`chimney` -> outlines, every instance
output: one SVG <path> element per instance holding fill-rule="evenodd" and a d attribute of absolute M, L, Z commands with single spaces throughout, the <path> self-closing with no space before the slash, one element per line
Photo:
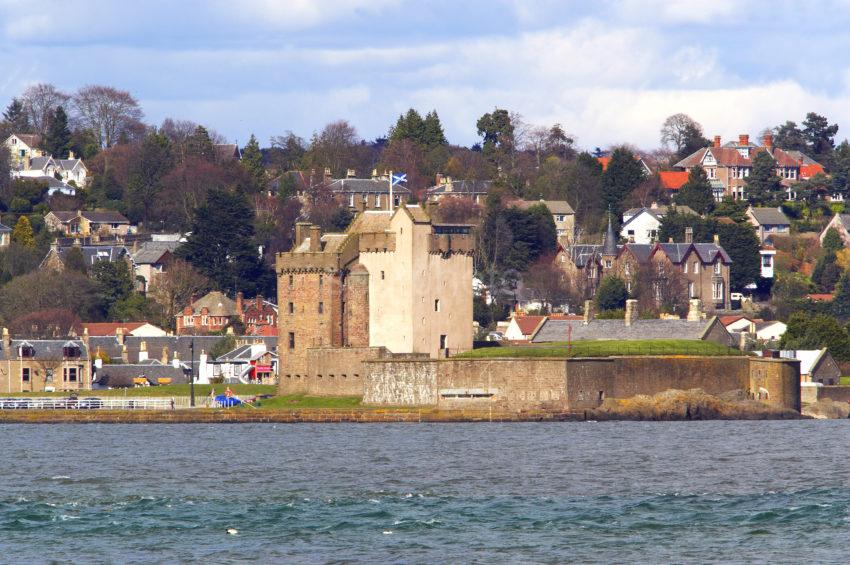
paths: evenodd
<path fill-rule="evenodd" d="M 443 182 L 444 177 L 441 173 L 437 173 L 435 179 L 435 185 L 438 186 L 442 184 Z"/>
<path fill-rule="evenodd" d="M 374 167 L 371 174 L 371 178 L 373 179 L 377 179 L 378 177 L 377 169 L 375 168 Z"/>
<path fill-rule="evenodd" d="M 715 245 L 719 245 L 720 243 L 718 234 L 714 234 L 713 237 L 713 241 Z"/>
<path fill-rule="evenodd" d="M 94 365 L 96 369 L 100 369 L 103 367 L 103 363 L 102 352 L 101 348 L 98 346 L 94 360 Z"/>
<path fill-rule="evenodd" d="M 205 374 L 209 371 L 208 364 L 208 356 L 203 348 L 198 359 L 199 364 L 198 371 L 198 379 L 202 382 L 206 382 L 209 380 L 209 376 Z"/>
<path fill-rule="evenodd" d="M 7 327 L 3 327 L 2 332 L 2 343 L 3 349 L 7 351 L 11 350 L 11 338 Z"/>
<path fill-rule="evenodd" d="M 122 358 L 122 362 L 125 364 L 129 363 L 129 358 L 127 345 L 122 343 L 121 348 L 122 352 L 121 354 Z"/>
<path fill-rule="evenodd" d="M 88 328 L 84 326 L 83 330 L 82 339 L 83 343 L 88 351 L 89 345 L 89 333 Z"/>
<path fill-rule="evenodd" d="M 583 322 L 586 326 L 593 318 L 593 308 L 591 300 L 584 300 L 584 317 Z"/>
<path fill-rule="evenodd" d="M 116 328 L 116 337 L 118 344 L 123 346 L 124 344 L 124 329 L 123 327 L 120 327 Z"/>
<path fill-rule="evenodd" d="M 625 305 L 625 311 L 624 322 L 627 327 L 631 326 L 632 322 L 637 319 L 638 315 L 638 301 L 635 299 L 627 299 Z"/>
<path fill-rule="evenodd" d="M 325 167 L 324 170 L 324 176 L 326 179 L 331 177 L 331 170 L 329 167 Z"/>
<path fill-rule="evenodd" d="M 75 158 L 75 153 L 73 151 L 69 151 L 69 160 L 74 160 Z"/>
<path fill-rule="evenodd" d="M 689 226 L 685 228 L 685 243 L 689 243 L 687 244 L 693 243 L 693 228 Z"/>
<path fill-rule="evenodd" d="M 741 331 L 739 335 L 739 349 L 742 351 L 747 351 L 750 333 Z"/>
<path fill-rule="evenodd" d="M 653 201 L 650 206 L 650 209 L 654 210 L 658 209 L 658 205 L 657 201 Z"/>
<path fill-rule="evenodd" d="M 243 294 L 240 290 L 236 295 L 236 304 L 235 304 L 237 316 L 242 317 L 243 313 Z"/>
<path fill-rule="evenodd" d="M 701 310 L 701 303 L 700 299 L 691 299 L 689 302 L 689 307 L 687 315 L 687 321 L 699 321 L 702 319 Z"/>
<path fill-rule="evenodd" d="M 167 365 L 169 361 L 169 351 L 167 346 L 163 346 L 160 360 L 163 365 Z"/>
<path fill-rule="evenodd" d="M 718 148 L 722 147 L 721 146 L 721 137 L 720 135 L 716 135 L 715 134 L 714 139 L 713 147 Z"/>
<path fill-rule="evenodd" d="M 356 176 L 356 170 L 351 168 L 348 168 L 346 172 L 346 178 L 355 178 Z"/>
<path fill-rule="evenodd" d="M 257 294 L 255 301 L 256 307 L 258 311 L 262 309 L 263 298 L 262 295 Z"/>
<path fill-rule="evenodd" d="M 148 353 L 146 343 L 145 341 L 141 341 L 140 346 L 138 357 L 138 362 L 140 363 L 149 360 Z"/>
<path fill-rule="evenodd" d="M 773 145 L 773 135 L 770 133 L 765 133 L 763 137 L 763 143 L 764 147 L 768 149 L 772 149 Z"/>
<path fill-rule="evenodd" d="M 740 134 L 739 137 L 739 146 L 748 146 L 749 144 L 749 135 L 747 134 Z"/>
<path fill-rule="evenodd" d="M 307 235 L 309 229 L 310 223 L 308 222 L 297 222 L 295 228 L 295 247 L 299 246 L 303 242 Z"/>
<path fill-rule="evenodd" d="M 180 367 L 180 362 L 177 350 L 175 349 L 174 354 L 173 352 L 172 366 L 176 369 Z"/>
<path fill-rule="evenodd" d="M 309 229 L 309 238 L 310 236 L 309 251 L 312 252 L 317 252 L 321 251 L 321 227 L 316 225 L 311 225 Z"/>

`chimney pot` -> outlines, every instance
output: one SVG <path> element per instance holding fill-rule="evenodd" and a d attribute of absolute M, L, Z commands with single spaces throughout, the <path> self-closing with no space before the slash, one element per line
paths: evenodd
<path fill-rule="evenodd" d="M 685 230 L 685 243 L 693 243 L 693 228 L 691 227 L 686 227 Z"/>
<path fill-rule="evenodd" d="M 295 247 L 299 246 L 303 242 L 307 235 L 309 229 L 310 223 L 308 222 L 297 222 L 295 228 Z"/>
<path fill-rule="evenodd" d="M 687 315 L 687 321 L 701 321 L 701 301 L 698 299 L 691 299 L 689 302 L 689 309 Z"/>
<path fill-rule="evenodd" d="M 721 146 L 721 136 L 719 135 L 715 135 L 714 138 L 714 142 L 713 146 L 716 148 L 722 147 Z"/>
<path fill-rule="evenodd" d="M 714 244 L 719 245 L 720 243 L 718 234 L 714 234 L 713 236 L 713 240 Z"/>
<path fill-rule="evenodd" d="M 631 326 L 632 322 L 637 319 L 638 310 L 637 306 L 638 306 L 636 299 L 627 299 L 625 305 L 625 311 L 624 322 L 627 327 Z"/>
<path fill-rule="evenodd" d="M 748 146 L 749 144 L 749 135 L 747 134 L 740 134 L 739 137 L 739 145 L 742 146 Z"/>
<path fill-rule="evenodd" d="M 763 137 L 763 143 L 764 147 L 768 148 L 772 148 L 773 146 L 773 135 L 770 133 L 765 133 Z"/>

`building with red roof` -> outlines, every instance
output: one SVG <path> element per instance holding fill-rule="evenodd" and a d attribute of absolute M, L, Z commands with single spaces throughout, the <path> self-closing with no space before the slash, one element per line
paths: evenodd
<path fill-rule="evenodd" d="M 688 180 L 689 172 L 687 171 L 659 171 L 659 177 L 662 187 L 669 191 L 674 192 L 678 191 Z"/>

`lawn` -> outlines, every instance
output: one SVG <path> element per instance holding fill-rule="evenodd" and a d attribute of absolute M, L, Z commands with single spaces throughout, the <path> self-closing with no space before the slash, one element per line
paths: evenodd
<path fill-rule="evenodd" d="M 850 386 L 850 376 L 841 376 L 840 379 L 839 384 L 845 386 Z"/>
<path fill-rule="evenodd" d="M 190 384 L 174 384 L 168 385 L 130 388 L 124 389 L 94 390 L 79 390 L 77 395 L 83 397 L 88 396 L 153 397 L 167 397 L 190 396 Z M 255 396 L 265 394 L 274 395 L 277 391 L 276 385 L 236 384 L 223 384 L 205 385 L 195 384 L 195 397 L 209 396 L 212 388 L 217 395 L 222 393 L 229 387 L 236 396 Z M 21 397 L 30 396 L 47 397 L 52 396 L 67 397 L 70 393 L 64 390 L 51 393 L 42 392 L 0 393 L 0 396 L 8 396 Z"/>
<path fill-rule="evenodd" d="M 285 410 L 306 409 L 347 409 L 360 407 L 362 399 L 357 396 L 345 396 L 325 397 L 301 395 L 283 395 L 259 400 L 253 404 L 258 408 Z"/>
<path fill-rule="evenodd" d="M 569 347 L 566 342 L 541 345 L 495 347 L 476 349 L 454 356 L 456 358 L 500 358 L 519 357 L 523 358 L 534 357 L 593 357 L 639 355 L 693 355 L 710 356 L 743 355 L 739 350 L 700 340 L 596 340 L 592 341 L 575 341 Z"/>

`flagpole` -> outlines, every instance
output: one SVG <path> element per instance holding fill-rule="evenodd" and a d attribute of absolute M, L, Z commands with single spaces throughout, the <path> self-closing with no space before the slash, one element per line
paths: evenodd
<path fill-rule="evenodd" d="M 389 189 L 389 195 L 388 210 L 392 212 L 393 206 L 393 172 L 394 171 L 390 170 L 389 181 L 390 184 Z"/>

